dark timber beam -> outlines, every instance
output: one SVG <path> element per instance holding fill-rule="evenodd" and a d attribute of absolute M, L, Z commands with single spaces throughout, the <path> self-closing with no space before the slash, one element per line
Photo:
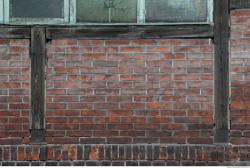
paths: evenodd
<path fill-rule="evenodd" d="M 0 39 L 30 39 L 31 35 L 30 36 L 31 32 L 31 29 L 28 27 L 13 26 L 9 27 L 11 26 L 0 26 Z"/>
<path fill-rule="evenodd" d="M 230 9 L 232 10 L 239 9 L 250 8 L 250 0 L 230 0 Z"/>
<path fill-rule="evenodd" d="M 45 142 L 45 123 L 44 118 L 45 104 L 45 75 L 46 53 L 46 41 L 45 28 L 41 27 L 35 27 L 31 29 L 31 44 L 30 48 L 31 64 L 31 106 L 30 121 L 31 139 L 31 143 L 36 144 L 46 143 Z"/>
<path fill-rule="evenodd" d="M 128 26 L 73 26 L 69 27 L 65 26 L 52 26 L 46 28 L 46 38 L 51 39 L 76 38 L 74 39 L 119 39 L 123 38 L 130 39 L 136 39 L 141 38 L 145 39 L 150 38 L 150 39 L 155 38 L 209 38 L 213 37 L 213 27 L 210 25 L 181 25 L 175 26 L 177 25 L 153 26 L 132 26 L 126 25 Z"/>
<path fill-rule="evenodd" d="M 229 117 L 228 113 L 229 93 L 229 44 L 230 36 L 229 38 L 230 32 L 229 25 L 230 15 L 229 4 L 229 0 L 214 0 L 214 32 L 215 54 L 214 61 L 215 75 L 215 114 L 214 118 L 215 122 L 215 140 L 214 138 L 215 143 L 229 143 Z"/>
<path fill-rule="evenodd" d="M 50 26 L 52 25 L 46 27 L 46 38 L 49 39 L 75 38 L 80 39 L 117 39 L 122 38 L 133 39 L 140 38 L 145 39 L 154 38 L 158 39 L 159 38 L 213 38 L 213 26 L 209 25 L 195 25 L 189 24 L 191 25 L 143 25 L 145 26 L 140 25 L 136 26 L 137 25 L 131 26 L 133 25 L 117 26 L 119 25 L 113 26 L 109 25 L 105 26 L 73 26 Z M 0 25 L 0 39 L 31 39 L 31 30 L 30 26 L 18 26 Z"/>

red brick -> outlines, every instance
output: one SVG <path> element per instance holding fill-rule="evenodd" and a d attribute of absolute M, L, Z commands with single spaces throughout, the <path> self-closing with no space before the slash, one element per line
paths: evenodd
<path fill-rule="evenodd" d="M 60 124 L 53 124 L 53 128 L 56 130 L 75 130 L 79 129 L 79 125 L 75 124 L 62 124 L 64 125 Z"/>
<path fill-rule="evenodd" d="M 175 143 L 173 139 L 180 136 L 184 138 L 177 139 L 179 143 L 186 143 L 189 131 L 192 135 L 205 129 L 208 133 L 203 136 L 211 136 L 213 113 L 213 48 L 208 39 L 174 39 L 170 40 L 146 39 L 129 40 L 123 39 L 115 40 L 75 40 L 52 42 L 52 44 L 48 44 L 49 53 L 47 91 L 47 104 L 46 108 L 48 136 L 50 142 L 56 143 L 52 136 L 69 138 L 74 137 L 78 139 L 82 136 L 91 144 L 91 138 L 96 139 L 108 138 L 109 142 L 123 143 L 123 137 L 130 139 L 125 143 L 136 143 L 138 142 L 157 143 L 161 142 L 160 137 L 164 137 L 169 136 L 171 131 L 175 131 L 170 135 L 174 136 L 167 141 L 170 143 Z M 198 126 L 198 124 L 207 124 L 207 126 Z M 62 54 L 66 51 L 71 53 L 67 54 Z M 58 133 L 52 131 L 58 129 Z M 64 47 L 64 50 L 58 49 Z M 164 128 L 164 132 L 160 131 Z M 63 116 L 68 116 L 63 119 Z"/>
<path fill-rule="evenodd" d="M 80 126 L 80 130 L 104 130 L 105 129 L 105 125 L 103 124 L 81 124 Z"/>
<path fill-rule="evenodd" d="M 107 45 L 119 45 L 117 46 L 124 45 L 129 45 L 130 41 L 128 40 L 106 40 L 105 43 Z"/>
<path fill-rule="evenodd" d="M 51 138 L 46 138 L 46 142 L 49 144 L 78 144 L 78 138 L 72 138 L 58 137 L 55 137 Z"/>
<path fill-rule="evenodd" d="M 188 138 L 187 142 L 191 144 L 212 144 L 213 143 L 213 139 L 211 138 Z"/>
<path fill-rule="evenodd" d="M 175 53 L 177 54 L 170 53 L 166 53 L 168 54 L 164 54 L 165 58 L 168 59 L 185 59 L 186 58 L 185 54 L 181 53 Z"/>
<path fill-rule="evenodd" d="M 33 147 L 32 156 L 32 161 L 39 161 L 40 159 L 39 155 L 40 151 L 38 145 L 37 147 Z"/>
<path fill-rule="evenodd" d="M 9 104 L 9 108 L 12 109 L 29 109 L 30 105 L 28 104 Z"/>
<path fill-rule="evenodd" d="M 132 138 L 128 137 L 116 137 L 114 138 L 109 138 L 107 139 L 107 143 L 114 144 L 128 144 L 132 143 Z"/>
<path fill-rule="evenodd" d="M 185 138 L 170 137 L 166 137 L 168 138 L 161 138 L 160 141 L 162 143 L 169 143 L 182 144 L 186 143 L 186 142 Z"/>
<path fill-rule="evenodd" d="M 94 136 L 99 137 L 106 137 L 119 136 L 119 132 L 117 131 L 94 131 L 93 134 Z"/>
<path fill-rule="evenodd" d="M 172 122 L 172 119 L 169 117 L 154 117 L 153 119 L 152 117 L 152 122 L 155 123 L 167 123 Z"/>
<path fill-rule="evenodd" d="M 120 52 L 143 52 L 144 50 L 144 48 L 142 47 L 121 47 L 120 50 Z"/>
<path fill-rule="evenodd" d="M 75 145 L 70 145 L 68 151 L 68 158 L 71 160 L 76 160 L 77 156 L 77 149 Z"/>
<path fill-rule="evenodd" d="M 170 52 L 171 50 L 171 48 L 169 47 L 148 47 L 147 50 L 147 52 Z"/>
<path fill-rule="evenodd" d="M 81 110 L 81 115 L 84 116 L 104 116 L 105 115 L 105 111 L 97 110 L 99 111 L 95 110 L 83 110 L 82 112 Z"/>
<path fill-rule="evenodd" d="M 91 132 L 87 131 L 67 131 L 67 134 L 66 135 L 70 137 L 89 137 L 93 134 Z"/>
<path fill-rule="evenodd" d="M 87 117 L 81 118 L 77 116 L 74 117 L 70 117 L 68 120 L 69 123 L 76 123 L 74 124 L 79 123 L 93 123 L 94 121 L 93 115 L 91 118 L 85 118 Z"/>
<path fill-rule="evenodd" d="M 66 123 L 67 121 L 67 119 L 65 118 L 47 118 L 47 122 L 50 123 Z"/>
<path fill-rule="evenodd" d="M 81 111 L 75 110 L 59 110 L 53 111 L 55 110 L 49 111 L 51 110 L 47 111 L 47 116 L 62 116 L 60 117 L 65 116 L 79 116 L 80 112 Z"/>
<path fill-rule="evenodd" d="M 20 161 L 21 161 L 25 160 L 25 154 L 24 147 L 20 146 L 18 148 L 18 158 L 16 158 Z"/>
<path fill-rule="evenodd" d="M 141 39 L 137 40 L 134 40 L 132 41 L 132 45 L 156 45 L 157 43 L 157 41 L 152 39 Z"/>

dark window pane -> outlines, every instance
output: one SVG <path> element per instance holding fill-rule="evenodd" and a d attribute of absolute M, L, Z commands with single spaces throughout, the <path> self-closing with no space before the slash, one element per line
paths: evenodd
<path fill-rule="evenodd" d="M 207 20 L 207 1 L 205 0 L 146 0 L 146 22 L 206 22 Z"/>
<path fill-rule="evenodd" d="M 137 0 L 113 0 L 113 2 L 111 10 L 111 22 L 114 23 L 136 23 L 137 21 Z"/>
<path fill-rule="evenodd" d="M 78 0 L 77 3 L 77 22 L 82 22 L 99 23 L 108 23 L 109 21 L 109 1 L 107 0 Z"/>
<path fill-rule="evenodd" d="M 64 16 L 64 0 L 10 0 L 10 17 L 13 18 L 63 18 Z"/>

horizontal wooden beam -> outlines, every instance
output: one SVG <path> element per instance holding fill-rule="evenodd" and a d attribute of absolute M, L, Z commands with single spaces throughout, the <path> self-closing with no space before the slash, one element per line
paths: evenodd
<path fill-rule="evenodd" d="M 11 27 L 7 26 L 0 26 L 0 39 L 30 39 L 31 35 L 31 31 L 30 27 L 26 27 L 12 26 Z"/>
<path fill-rule="evenodd" d="M 250 8 L 250 0 L 230 0 L 230 9 L 232 10 L 239 9 Z"/>
<path fill-rule="evenodd" d="M 209 25 L 166 25 L 134 26 L 100 26 L 70 26 L 46 26 L 46 38 L 49 39 L 70 38 L 85 39 L 114 39 L 125 38 L 129 39 L 144 38 L 213 38 L 213 26 Z M 0 26 L 0 39 L 31 39 L 31 26 Z"/>
<path fill-rule="evenodd" d="M 177 25 L 179 26 L 171 25 L 162 25 L 160 26 L 75 26 L 71 27 L 67 26 L 49 27 L 46 28 L 46 39 L 61 39 L 65 38 L 84 39 L 117 39 L 124 38 L 128 39 L 149 38 L 156 38 L 154 39 L 163 38 L 213 38 L 213 26 L 209 25 Z"/>

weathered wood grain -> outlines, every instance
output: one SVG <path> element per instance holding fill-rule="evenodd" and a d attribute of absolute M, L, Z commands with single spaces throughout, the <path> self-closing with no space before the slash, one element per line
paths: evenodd
<path fill-rule="evenodd" d="M 31 63 L 31 107 L 30 120 L 31 138 L 31 142 L 34 143 L 41 143 L 45 141 L 44 133 L 45 123 L 44 113 L 45 109 L 45 75 L 46 53 L 46 47 L 45 28 L 41 27 L 35 27 L 31 29 L 31 45 L 30 49 Z"/>
<path fill-rule="evenodd" d="M 215 86 L 215 119 L 215 143 L 227 143 L 229 140 L 229 116 L 228 112 L 229 100 L 229 37 L 230 39 L 229 32 L 230 34 L 229 23 L 230 17 L 229 0 L 214 0 L 214 23 L 215 25 L 214 30 L 215 56 L 214 54 Z"/>
<path fill-rule="evenodd" d="M 14 26 L 11 27 L 7 26 L 0 26 L 0 39 L 29 39 L 31 36 L 31 31 L 30 27 L 26 27 Z"/>
<path fill-rule="evenodd" d="M 65 38 L 86 39 L 118 39 L 122 38 L 129 39 L 135 39 L 162 38 L 208 38 L 213 37 L 213 27 L 210 25 L 180 25 L 176 26 L 172 25 L 167 25 L 163 26 L 74 26 L 68 27 L 64 26 L 54 27 L 46 27 L 46 37 L 49 39 L 61 39 Z"/>

